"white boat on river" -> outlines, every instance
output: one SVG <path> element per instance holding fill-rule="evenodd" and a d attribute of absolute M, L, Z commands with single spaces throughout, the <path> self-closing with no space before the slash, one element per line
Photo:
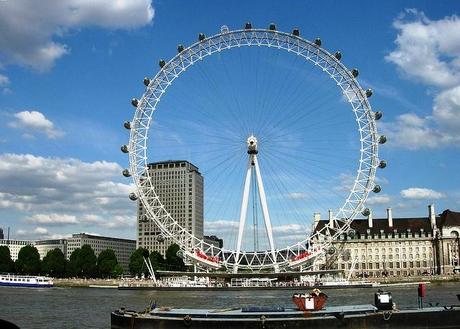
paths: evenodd
<path fill-rule="evenodd" d="M 36 287 L 40 288 L 41 287 L 45 288 L 49 287 L 53 287 L 53 282 L 51 278 L 42 276 L 27 276 L 8 274 L 0 274 L 0 286 L 5 286 L 28 287 Z"/>

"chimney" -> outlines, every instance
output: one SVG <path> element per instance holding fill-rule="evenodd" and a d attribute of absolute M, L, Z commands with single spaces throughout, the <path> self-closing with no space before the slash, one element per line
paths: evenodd
<path fill-rule="evenodd" d="M 371 228 L 373 227 L 373 222 L 372 211 L 371 208 L 368 216 L 368 227 Z"/>
<path fill-rule="evenodd" d="M 429 218 L 431 223 L 431 227 L 432 229 L 436 228 L 436 218 L 434 206 L 433 204 L 432 204 L 428 206 L 429 214 Z"/>
<path fill-rule="evenodd" d="M 332 210 L 328 210 L 328 217 L 329 221 L 329 225 L 332 229 L 334 226 L 333 218 L 333 214 Z"/>
<path fill-rule="evenodd" d="M 320 213 L 316 212 L 315 212 L 313 216 L 314 220 L 314 228 L 316 228 L 318 224 L 321 219 L 320 217 Z"/>
<path fill-rule="evenodd" d="M 392 208 L 387 208 L 387 213 L 388 225 L 391 229 L 393 226 L 393 221 L 392 212 Z"/>

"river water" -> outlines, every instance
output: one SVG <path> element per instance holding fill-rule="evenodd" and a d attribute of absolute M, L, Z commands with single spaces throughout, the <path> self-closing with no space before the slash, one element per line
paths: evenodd
<path fill-rule="evenodd" d="M 35 329 L 50 328 L 56 329 L 71 328 L 110 328 L 110 312 L 122 306 L 132 309 L 139 310 L 144 309 L 151 300 L 156 300 L 158 305 L 195 308 L 215 308 L 249 306 L 253 305 L 264 306 L 277 306 L 292 307 L 291 298 L 293 290 L 206 291 L 168 292 L 142 291 L 119 291 L 115 289 L 85 288 L 63 288 L 39 289 L 0 287 L 0 318 L 13 322 L 24 329 L 31 328 Z M 372 288 L 361 288 L 359 289 L 329 289 L 324 291 L 329 296 L 328 305 L 355 304 L 368 304 L 373 303 L 373 293 L 378 289 Z M 445 305 L 459 304 L 455 294 L 460 294 L 460 283 L 444 283 L 442 284 L 428 284 L 425 302 L 438 303 Z M 392 292 L 394 302 L 400 307 L 417 307 L 417 286 L 412 286 L 394 287 L 386 289 Z"/>

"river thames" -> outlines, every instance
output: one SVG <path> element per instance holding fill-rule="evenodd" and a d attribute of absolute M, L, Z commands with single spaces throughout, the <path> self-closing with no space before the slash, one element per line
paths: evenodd
<path fill-rule="evenodd" d="M 110 312 L 122 306 L 137 310 L 143 309 L 154 299 L 159 306 L 168 306 L 198 308 L 214 308 L 248 306 L 254 305 L 265 306 L 277 305 L 292 308 L 291 297 L 295 290 L 203 291 L 170 292 L 140 291 L 121 291 L 114 289 L 86 288 L 65 288 L 37 289 L 0 287 L 0 318 L 13 322 L 23 328 L 53 328 L 57 329 L 68 328 L 110 328 Z M 374 288 L 361 288 L 359 289 L 329 289 L 324 292 L 329 296 L 328 305 L 355 304 L 368 304 L 373 303 L 373 293 L 378 290 Z M 424 302 L 443 305 L 460 304 L 455 295 L 460 293 L 460 283 L 451 283 L 436 284 L 427 284 L 427 296 Z M 412 286 L 393 287 L 386 289 L 393 293 L 393 301 L 400 307 L 417 307 L 417 286 Z"/>

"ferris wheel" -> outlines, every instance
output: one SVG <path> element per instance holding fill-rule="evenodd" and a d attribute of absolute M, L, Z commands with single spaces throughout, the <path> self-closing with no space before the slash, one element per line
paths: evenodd
<path fill-rule="evenodd" d="M 140 201 L 146 212 L 146 217 L 161 229 L 163 236 L 177 243 L 188 260 L 207 268 L 219 269 L 224 268 L 235 273 L 240 270 L 261 271 L 286 271 L 308 266 L 316 257 L 332 252 L 332 243 L 342 235 L 350 232 L 350 225 L 357 215 L 369 216 L 370 210 L 364 206 L 370 192 L 379 193 L 382 189 L 375 181 L 376 169 L 386 167 L 386 162 L 378 158 L 378 145 L 386 142 L 386 137 L 378 135 L 376 123 L 382 116 L 382 111 L 372 111 L 368 98 L 372 96 L 372 89 L 362 89 L 357 79 L 359 73 L 357 69 L 348 69 L 341 61 L 343 55 L 339 52 L 331 53 L 324 49 L 320 38 L 310 41 L 301 37 L 298 28 L 289 33 L 278 31 L 274 23 L 266 29 L 253 28 L 251 23 L 247 23 L 243 29 L 231 30 L 224 25 L 218 34 L 209 37 L 200 32 L 197 42 L 187 47 L 179 45 L 177 55 L 168 61 L 163 60 L 159 62 L 160 69 L 153 78 L 144 78 L 145 92 L 140 99 L 133 99 L 132 104 L 135 108 L 134 118 L 123 125 L 130 130 L 129 144 L 121 146 L 122 153 L 129 153 L 129 168 L 122 171 L 125 177 L 132 176 L 137 191 L 130 194 L 130 199 Z M 233 247 L 218 247 L 193 234 L 179 222 L 163 204 L 148 169 L 150 132 L 161 127 L 160 102 L 186 71 L 216 57 L 220 60 L 223 53 L 232 52 L 238 56 L 243 50 L 256 48 L 284 54 L 310 66 L 337 89 L 341 97 L 334 106 L 346 106 L 354 127 L 354 140 L 357 144 L 350 165 L 353 169 L 348 176 L 349 184 L 342 194 L 343 198 L 334 212 L 330 212 L 328 224 L 318 229 L 310 230 L 284 247 L 280 247 L 275 238 L 271 205 L 277 202 L 276 195 L 268 189 L 274 186 L 286 187 L 286 180 L 299 181 L 296 177 L 271 177 L 267 178 L 265 169 L 271 166 L 263 157 L 274 144 L 269 142 L 269 138 L 253 127 L 256 121 L 273 135 L 279 125 L 266 123 L 271 120 L 277 123 L 276 113 L 254 114 L 240 104 L 248 88 L 242 88 L 234 102 L 234 107 L 244 108 L 240 114 L 229 111 L 229 115 L 219 118 L 219 124 L 223 127 L 232 119 L 244 128 L 244 139 L 240 135 L 236 141 L 239 154 L 237 161 L 244 168 L 237 173 L 242 181 L 236 194 L 238 200 L 231 209 L 236 210 L 240 221 L 234 223 L 236 236 Z M 306 104 L 300 101 L 302 108 L 314 108 L 315 114 L 292 115 L 287 133 L 278 133 L 279 140 L 283 139 L 283 145 L 275 152 L 285 160 L 288 154 L 282 151 L 295 144 L 299 149 L 306 149 L 301 143 L 302 137 L 288 139 L 286 135 L 293 136 L 298 122 L 309 119 L 308 132 L 313 131 L 315 116 L 326 115 L 322 105 L 313 101 Z M 244 244 L 248 222 L 248 210 L 251 206 L 251 194 L 254 215 L 259 208 L 264 226 L 260 226 L 254 221 L 252 227 L 265 231 L 266 245 L 261 249 L 254 234 L 254 245 L 250 247 Z M 331 150 L 324 156 L 332 158 L 336 167 L 345 161 L 337 156 L 338 148 L 328 142 L 310 150 L 308 155 L 325 154 L 325 150 Z M 222 146 L 230 137 L 233 130 L 221 127 L 222 135 L 216 137 L 202 127 L 196 129 L 209 138 L 217 138 L 219 143 L 218 151 L 227 153 Z M 279 90 L 279 95 L 271 98 L 281 98 L 289 83 L 298 72 L 295 68 L 289 67 L 290 78 L 273 88 Z M 316 198 L 320 201 L 339 191 L 334 187 L 324 187 L 324 194 L 311 193 L 310 202 Z M 325 176 L 333 174 L 321 167 L 321 160 L 313 160 L 308 170 L 302 167 L 301 171 L 310 172 L 315 168 Z M 258 76 L 265 74 L 257 69 L 263 61 L 258 58 L 260 52 L 255 52 L 250 66 Z M 288 195 L 292 199 L 300 199 L 303 194 L 278 187 L 279 195 Z M 279 218 L 289 217 L 291 210 L 284 201 L 280 201 Z M 232 88 L 230 76 L 223 96 L 215 90 L 216 100 L 223 100 Z M 269 107 L 261 96 L 256 98 L 251 105 L 262 108 Z M 326 133 L 315 133 L 315 138 L 322 135 L 342 141 L 333 130 Z M 203 81 L 211 85 L 215 79 L 197 71 L 204 77 Z M 219 165 L 229 163 L 231 159 L 219 156 Z M 187 117 L 187 124 L 192 125 L 194 118 L 201 120 L 198 115 Z M 211 154 L 204 147 L 201 142 L 199 154 Z M 202 97 L 204 103 L 196 107 L 202 110 L 209 97 Z M 228 66 L 222 66 L 227 75 L 234 70 Z M 283 57 L 277 57 L 278 67 L 283 67 Z M 286 108 L 296 100 L 286 97 Z M 255 89 L 264 88 L 257 81 Z M 314 84 L 313 90 L 317 92 L 321 88 Z M 325 127 L 331 127 L 331 120 L 327 121 Z M 218 112 L 218 105 L 209 106 Z M 343 120 L 339 118 L 336 123 L 339 127 Z M 167 134 L 174 134 L 173 125 Z M 327 179 L 318 183 L 327 186 Z M 316 184 L 310 179 L 307 184 Z M 183 88 L 193 88 L 192 84 Z M 200 165 L 207 166 L 205 160 Z M 208 123 L 205 128 L 212 129 Z M 305 162 L 311 158 L 303 157 Z M 205 114 L 203 120 L 211 114 Z M 193 101 L 188 101 L 186 108 Z M 292 154 L 300 157 L 299 153 Z"/>

